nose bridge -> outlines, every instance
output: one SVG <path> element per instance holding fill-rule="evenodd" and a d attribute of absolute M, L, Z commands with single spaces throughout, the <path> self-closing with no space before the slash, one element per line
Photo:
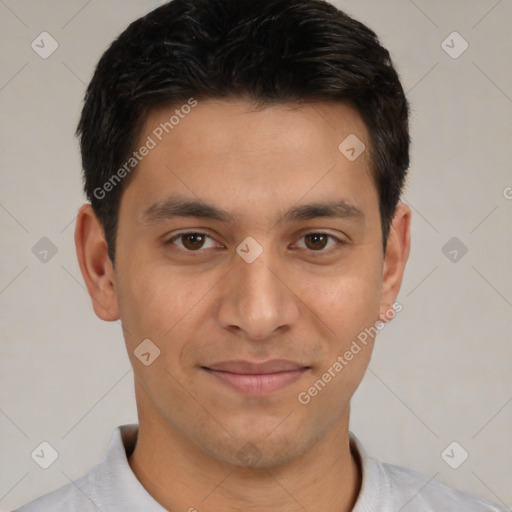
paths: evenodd
<path fill-rule="evenodd" d="M 224 328 L 243 330 L 247 336 L 256 339 L 262 339 L 272 335 L 275 331 L 291 325 L 298 316 L 298 305 L 295 296 L 281 280 L 279 276 L 280 268 L 277 257 L 268 250 L 264 250 L 254 261 L 248 262 L 242 258 L 237 262 L 236 267 L 229 275 L 229 281 L 220 300 L 218 311 L 218 320 Z"/>
<path fill-rule="evenodd" d="M 278 303 L 282 290 L 280 289 L 282 285 L 274 273 L 270 269 L 268 260 L 261 257 L 260 261 L 256 261 L 252 263 L 243 263 L 239 265 L 238 272 L 240 300 L 249 309 L 261 308 L 263 305 L 274 306 Z M 270 306 L 267 311 L 267 315 L 270 313 Z"/>

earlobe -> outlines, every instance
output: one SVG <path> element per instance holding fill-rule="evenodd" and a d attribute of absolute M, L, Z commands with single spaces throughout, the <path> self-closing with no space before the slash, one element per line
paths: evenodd
<path fill-rule="evenodd" d="M 75 243 L 78 260 L 82 275 L 91 298 L 94 311 L 99 318 L 106 321 L 114 321 L 119 319 L 117 296 L 115 286 L 115 273 L 107 251 L 107 246 L 102 225 L 90 204 L 86 203 L 79 209 L 75 231 Z"/>
<path fill-rule="evenodd" d="M 393 311 L 393 307 L 399 292 L 401 285 L 406 263 L 410 252 L 410 228 L 411 212 L 410 207 L 404 204 L 399 204 L 396 209 L 389 234 L 383 268 L 382 292 L 381 303 L 379 314 L 379 320 L 385 322 L 394 316 Z"/>

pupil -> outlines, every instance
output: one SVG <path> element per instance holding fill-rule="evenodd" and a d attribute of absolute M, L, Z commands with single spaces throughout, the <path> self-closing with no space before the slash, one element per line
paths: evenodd
<path fill-rule="evenodd" d="M 306 236 L 306 244 L 308 248 L 313 249 L 315 250 L 324 248 L 326 245 L 327 240 L 327 236 L 323 234 L 311 234 Z M 307 242 L 312 242 L 311 244 Z"/>
<path fill-rule="evenodd" d="M 203 245 L 204 241 L 204 235 L 195 233 L 193 233 L 185 235 L 185 239 L 184 246 L 188 248 L 189 249 L 197 249 L 201 247 Z"/>

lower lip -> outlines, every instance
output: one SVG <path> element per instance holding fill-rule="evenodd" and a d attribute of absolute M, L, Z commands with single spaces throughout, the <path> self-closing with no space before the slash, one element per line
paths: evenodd
<path fill-rule="evenodd" d="M 266 395 L 284 388 L 299 379 L 302 374 L 307 370 L 306 368 L 267 374 L 240 374 L 214 370 L 203 368 L 207 372 L 218 379 L 223 383 L 240 392 L 252 396 L 259 396 Z"/>

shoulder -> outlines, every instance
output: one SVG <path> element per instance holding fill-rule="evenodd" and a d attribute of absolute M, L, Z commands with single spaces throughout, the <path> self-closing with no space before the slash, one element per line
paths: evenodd
<path fill-rule="evenodd" d="M 420 473 L 404 467 L 378 461 L 370 457 L 365 450 L 362 444 L 354 434 L 350 432 L 350 440 L 352 452 L 358 461 L 362 470 L 362 485 L 353 512 L 437 512 L 441 511 L 460 512 L 510 512 L 507 508 L 496 504 L 476 495 L 451 488 L 432 477 Z"/>
<path fill-rule="evenodd" d="M 94 502 L 94 491 L 90 485 L 90 473 L 71 483 L 67 484 L 36 499 L 17 509 L 12 512 L 72 512 L 76 511 L 85 512 L 97 512 L 98 509 Z"/>
<path fill-rule="evenodd" d="M 128 460 L 128 454 L 132 451 L 137 439 L 138 429 L 137 423 L 118 426 L 113 433 L 104 458 L 83 476 L 26 504 L 13 512 L 70 512 L 127 511 L 165 512 L 164 510 L 148 493 L 132 472 Z"/>
<path fill-rule="evenodd" d="M 420 512 L 446 510 L 453 512 L 508 512 L 505 507 L 495 504 L 481 497 L 449 487 L 435 479 L 404 467 L 383 463 L 371 460 L 371 464 L 376 465 L 376 469 L 381 472 L 385 488 L 400 501 L 399 505 L 403 508 L 403 512 Z"/>

